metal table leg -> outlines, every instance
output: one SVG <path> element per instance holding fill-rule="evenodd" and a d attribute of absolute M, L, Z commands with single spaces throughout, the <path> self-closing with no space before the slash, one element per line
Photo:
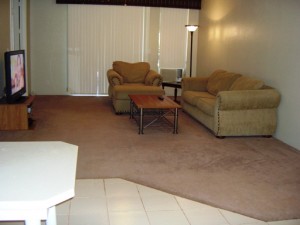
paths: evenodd
<path fill-rule="evenodd" d="M 177 102 L 177 87 L 175 87 L 174 92 L 174 101 Z"/>
<path fill-rule="evenodd" d="M 139 130 L 139 134 L 143 134 L 143 118 L 144 114 L 143 109 L 142 107 L 140 110 L 140 115 Z"/>
<path fill-rule="evenodd" d="M 133 117 L 133 102 L 134 101 L 130 100 L 130 119 L 134 118 Z"/>
<path fill-rule="evenodd" d="M 178 108 L 175 108 L 174 119 L 173 133 L 176 134 L 178 134 Z"/>

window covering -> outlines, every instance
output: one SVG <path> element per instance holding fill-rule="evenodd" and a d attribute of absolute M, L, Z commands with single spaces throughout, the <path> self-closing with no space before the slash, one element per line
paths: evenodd
<path fill-rule="evenodd" d="M 121 5 L 136 6 L 157 7 L 163 7 L 192 9 L 196 9 L 200 10 L 201 8 L 201 0 L 56 0 L 57 5 L 58 4 L 86 4 L 107 5 Z"/>
<path fill-rule="evenodd" d="M 160 12 L 159 39 L 159 68 L 186 68 L 187 36 L 187 32 L 185 26 L 188 22 L 189 10 L 183 9 L 179 9 L 161 8 Z"/>
<path fill-rule="evenodd" d="M 140 7 L 125 7 L 113 6 L 93 7 L 89 5 L 80 6 L 74 5 L 68 5 L 68 90 L 70 94 L 87 94 L 100 95 L 107 94 L 108 90 L 108 84 L 106 76 L 107 70 L 111 68 L 113 61 L 118 60 L 133 62 L 143 61 L 144 43 L 143 44 L 144 30 L 144 8 Z"/>
<path fill-rule="evenodd" d="M 187 58 L 187 40 L 188 34 L 185 25 L 189 19 L 191 14 L 198 14 L 198 10 L 163 8 L 151 11 L 151 7 L 130 7 L 114 6 L 110 5 L 104 6 L 80 5 L 70 4 L 68 7 L 68 91 L 70 94 L 89 95 L 106 95 L 108 92 L 108 84 L 106 76 L 107 70 L 111 68 L 112 62 L 118 60 L 132 62 L 146 61 L 150 63 L 151 67 L 159 69 L 166 68 L 178 68 L 185 69 Z M 150 26 L 155 24 L 155 29 L 151 30 Z"/>

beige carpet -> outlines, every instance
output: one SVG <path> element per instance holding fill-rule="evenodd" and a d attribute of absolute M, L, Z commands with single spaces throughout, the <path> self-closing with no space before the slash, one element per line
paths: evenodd
<path fill-rule="evenodd" d="M 300 152 L 273 138 L 250 137 L 217 139 L 201 125 L 184 113 L 180 111 L 179 126 L 179 135 L 172 134 L 172 129 L 154 127 L 145 129 L 144 135 L 138 135 L 137 124 L 126 115 L 115 115 L 112 110 L 109 97 L 37 96 L 34 104 L 33 115 L 36 121 L 34 129 L 27 131 L 0 131 L 0 141 L 65 141 L 79 146 L 77 178 L 100 178 L 119 177 L 171 193 L 262 220 L 269 221 L 300 218 Z"/>

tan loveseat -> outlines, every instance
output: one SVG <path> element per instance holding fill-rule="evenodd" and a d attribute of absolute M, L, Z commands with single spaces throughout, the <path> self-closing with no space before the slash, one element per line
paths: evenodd
<path fill-rule="evenodd" d="M 130 112 L 130 100 L 128 96 L 130 94 L 156 95 L 164 95 L 164 90 L 160 87 L 162 82 L 162 76 L 153 70 L 150 69 L 149 63 L 145 62 L 130 63 L 121 61 L 114 61 L 111 69 L 107 70 L 107 76 L 109 84 L 109 90 L 108 88 L 109 96 L 111 97 L 114 109 L 116 113 Z"/>
<path fill-rule="evenodd" d="M 218 70 L 206 77 L 182 78 L 182 91 L 181 102 L 183 110 L 210 129 L 217 137 L 230 136 L 252 136 L 256 135 L 269 136 L 273 135 L 276 129 L 277 119 L 277 110 L 280 100 L 280 95 L 275 89 L 267 86 L 262 81 L 238 74 L 227 72 L 223 70 Z"/>

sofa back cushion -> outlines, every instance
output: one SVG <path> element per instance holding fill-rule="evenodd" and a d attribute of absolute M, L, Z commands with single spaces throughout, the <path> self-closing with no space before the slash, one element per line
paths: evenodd
<path fill-rule="evenodd" d="M 229 89 L 230 90 L 254 90 L 261 89 L 263 87 L 264 83 L 263 81 L 250 78 L 250 77 L 245 76 L 241 76 L 233 82 L 233 83 Z"/>
<path fill-rule="evenodd" d="M 113 62 L 113 70 L 114 70 L 118 73 L 124 78 L 124 82 L 127 83 L 144 83 L 146 75 L 150 71 L 150 67 L 149 63 L 145 62 L 130 63 L 121 61 L 117 61 Z"/>
<path fill-rule="evenodd" d="M 229 90 L 229 89 L 235 80 L 241 76 L 242 75 L 238 74 L 227 72 L 223 70 L 217 70 L 209 76 L 207 86 L 207 91 L 211 94 L 216 95 L 221 91 L 225 91 Z"/>

